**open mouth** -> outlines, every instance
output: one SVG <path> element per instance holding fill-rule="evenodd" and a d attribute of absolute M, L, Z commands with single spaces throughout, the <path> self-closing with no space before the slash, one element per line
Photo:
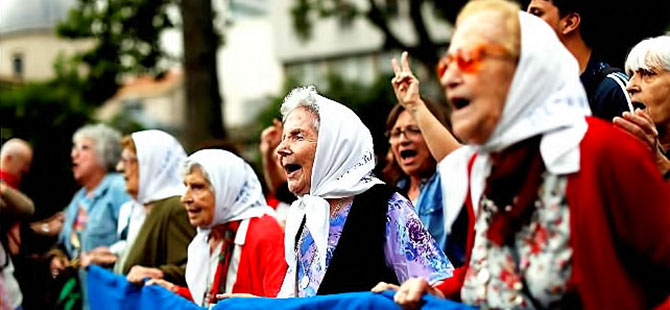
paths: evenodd
<path fill-rule="evenodd" d="M 192 214 L 196 214 L 200 212 L 202 210 L 199 208 L 189 208 L 191 209 L 187 209 L 187 213 Z"/>
<path fill-rule="evenodd" d="M 417 155 L 417 151 L 413 150 L 404 150 L 400 152 L 400 156 L 402 159 L 406 159 L 415 157 Z"/>
<path fill-rule="evenodd" d="M 284 168 L 288 174 L 292 173 L 300 169 L 301 167 L 300 165 L 296 164 L 286 164 L 284 167 Z"/>
<path fill-rule="evenodd" d="M 455 98 L 451 100 L 451 101 L 453 105 L 456 110 L 466 107 L 470 102 L 470 100 L 463 98 Z"/>
<path fill-rule="evenodd" d="M 646 105 L 644 103 L 636 101 L 633 101 L 632 104 L 635 110 L 636 109 L 644 110 L 646 109 Z"/>

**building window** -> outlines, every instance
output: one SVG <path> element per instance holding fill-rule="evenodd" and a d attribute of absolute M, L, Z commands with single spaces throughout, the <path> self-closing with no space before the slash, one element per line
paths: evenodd
<path fill-rule="evenodd" d="M 24 67 L 23 54 L 14 54 L 12 58 L 12 64 L 13 74 L 18 77 L 23 77 L 24 73 Z"/>

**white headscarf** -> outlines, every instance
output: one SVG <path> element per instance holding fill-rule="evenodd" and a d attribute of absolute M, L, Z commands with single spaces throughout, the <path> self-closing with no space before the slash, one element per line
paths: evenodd
<path fill-rule="evenodd" d="M 555 174 L 565 174 L 579 171 L 580 150 L 579 145 L 587 129 L 585 118 L 590 112 L 586 95 L 579 78 L 579 68 L 576 60 L 562 44 L 552 29 L 543 20 L 524 12 L 519 12 L 521 31 L 521 45 L 520 58 L 506 100 L 501 118 L 489 140 L 482 145 L 470 145 L 462 147 L 445 158 L 439 165 L 442 182 L 445 211 L 445 229 L 449 231 L 465 200 L 468 187 L 467 163 L 474 153 L 478 153 L 472 168 L 469 182 L 472 202 L 477 204 L 484 189 L 486 177 L 490 174 L 491 164 L 489 153 L 500 151 L 522 140 L 541 134 L 540 152 L 547 170 Z"/>
<path fill-rule="evenodd" d="M 160 130 L 146 130 L 133 133 L 131 136 L 136 147 L 139 170 L 139 185 L 137 199 L 141 204 L 147 204 L 151 202 L 174 196 L 180 196 L 185 190 L 178 173 L 179 166 L 186 157 L 184 149 L 174 137 Z"/>
<path fill-rule="evenodd" d="M 334 199 L 354 196 L 366 191 L 376 184 L 384 183 L 371 175 L 375 165 L 375 161 L 372 137 L 368 129 L 353 111 L 341 104 L 317 94 L 313 87 L 309 87 L 296 90 L 300 92 L 307 92 L 310 97 L 316 101 L 320 118 L 320 124 L 314 161 L 312 171 L 310 192 L 293 202 L 289 211 L 286 223 L 285 236 L 285 257 L 289 267 L 279 296 L 284 297 L 293 296 L 295 292 L 296 272 L 295 238 L 303 218 L 306 216 L 306 226 L 314 240 L 318 254 L 319 261 L 322 271 L 326 269 L 325 263 L 328 237 L 330 225 L 330 206 L 326 199 Z M 288 101 L 291 94 L 286 97 Z"/>
<path fill-rule="evenodd" d="M 185 276 L 188 287 L 196 303 L 201 306 L 207 285 L 209 269 L 210 248 L 208 242 L 210 233 L 213 226 L 233 221 L 263 216 L 265 214 L 274 214 L 274 210 L 268 207 L 263 195 L 260 183 L 251 167 L 241 158 L 227 151 L 212 149 L 205 149 L 197 152 L 188 157 L 183 168 L 190 163 L 197 163 L 208 177 L 214 192 L 215 202 L 215 213 L 211 224 L 206 227 L 197 227 L 197 234 L 189 245 L 188 250 L 188 258 Z M 235 244 L 243 244 L 243 240 L 239 242 L 236 236 Z"/>

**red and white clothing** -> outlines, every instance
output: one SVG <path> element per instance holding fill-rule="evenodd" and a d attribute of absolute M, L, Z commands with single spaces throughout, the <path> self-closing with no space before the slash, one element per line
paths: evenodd
<path fill-rule="evenodd" d="M 199 167 L 205 175 L 214 196 L 214 212 L 212 221 L 208 224 L 198 227 L 196 235 L 188 246 L 188 258 L 185 277 L 193 301 L 200 306 L 205 306 L 214 301 L 212 294 L 225 292 L 244 293 L 266 296 L 276 296 L 286 269 L 286 264 L 283 258 L 283 231 L 274 217 L 275 211 L 268 207 L 262 193 L 261 185 L 251 167 L 241 158 L 227 151 L 211 149 L 205 149 L 190 155 L 184 163 L 184 170 Z M 210 246 L 211 238 L 224 240 L 222 246 Z M 221 255 L 212 255 L 218 251 Z"/>
<path fill-rule="evenodd" d="M 469 237 L 469 264 L 457 271 L 455 277 L 447 280 L 437 287 L 452 298 L 459 293 L 464 302 L 476 305 L 487 305 L 494 308 L 545 308 L 552 305 L 579 306 L 585 309 L 646 309 L 660 303 L 670 290 L 670 190 L 658 172 L 649 154 L 639 142 L 611 125 L 596 119 L 588 119 L 588 129 L 580 145 L 580 171 L 562 176 L 544 172 L 537 192 L 533 200 L 529 220 L 512 231 L 501 229 L 492 230 L 492 217 L 499 213 L 515 213 L 504 205 L 496 205 L 487 195 L 489 181 L 479 203 L 474 227 Z M 495 174 L 497 167 L 495 163 L 490 174 Z"/>
<path fill-rule="evenodd" d="M 469 227 L 466 264 L 437 287 L 450 297 L 460 299 L 466 303 L 491 308 L 648 309 L 663 301 L 670 291 L 670 189 L 658 172 L 651 154 L 635 138 L 605 122 L 585 117 L 590 114 L 584 91 L 578 79 L 578 65 L 545 22 L 524 12 L 519 12 L 521 47 L 519 59 L 500 119 L 489 139 L 482 144 L 465 146 L 447 156 L 439 165 L 445 200 L 445 221 L 448 229 L 463 205 L 468 207 Z"/>
<path fill-rule="evenodd" d="M 227 230 L 236 231 L 233 238 L 234 247 L 228 258 L 224 258 L 228 241 L 224 239 L 210 256 L 207 292 L 208 298 L 216 294 L 227 293 L 248 293 L 258 296 L 275 297 L 279 291 L 286 271 L 286 265 L 283 254 L 283 231 L 277 222 L 272 216 L 264 215 L 265 216 L 227 223 Z M 185 287 L 179 287 L 176 291 L 179 295 L 193 300 L 189 290 Z"/>

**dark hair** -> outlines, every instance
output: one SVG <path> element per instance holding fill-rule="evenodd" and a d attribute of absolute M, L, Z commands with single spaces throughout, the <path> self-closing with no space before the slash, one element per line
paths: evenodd
<path fill-rule="evenodd" d="M 576 13 L 581 15 L 583 12 L 583 5 L 579 4 L 583 1 L 575 0 L 551 0 L 551 2 L 558 10 L 559 15 L 562 19 L 565 16 L 570 13 Z"/>
<path fill-rule="evenodd" d="M 395 159 L 391 149 L 389 148 L 387 153 L 384 159 L 385 163 L 381 173 L 384 180 L 390 184 L 394 185 L 405 175 Z M 428 109 L 446 128 L 450 129 L 450 124 L 448 120 L 447 112 L 444 106 L 435 104 L 431 100 L 421 97 Z M 386 133 L 390 132 L 393 128 L 399 116 L 406 109 L 399 104 L 396 104 L 389 113 L 386 122 Z"/>
<path fill-rule="evenodd" d="M 571 13 L 577 13 L 580 17 L 579 31 L 583 40 L 588 47 L 593 47 L 594 39 L 595 23 L 596 21 L 594 4 L 587 0 L 551 0 L 551 3 L 557 8 L 560 18 L 563 18 Z"/>

